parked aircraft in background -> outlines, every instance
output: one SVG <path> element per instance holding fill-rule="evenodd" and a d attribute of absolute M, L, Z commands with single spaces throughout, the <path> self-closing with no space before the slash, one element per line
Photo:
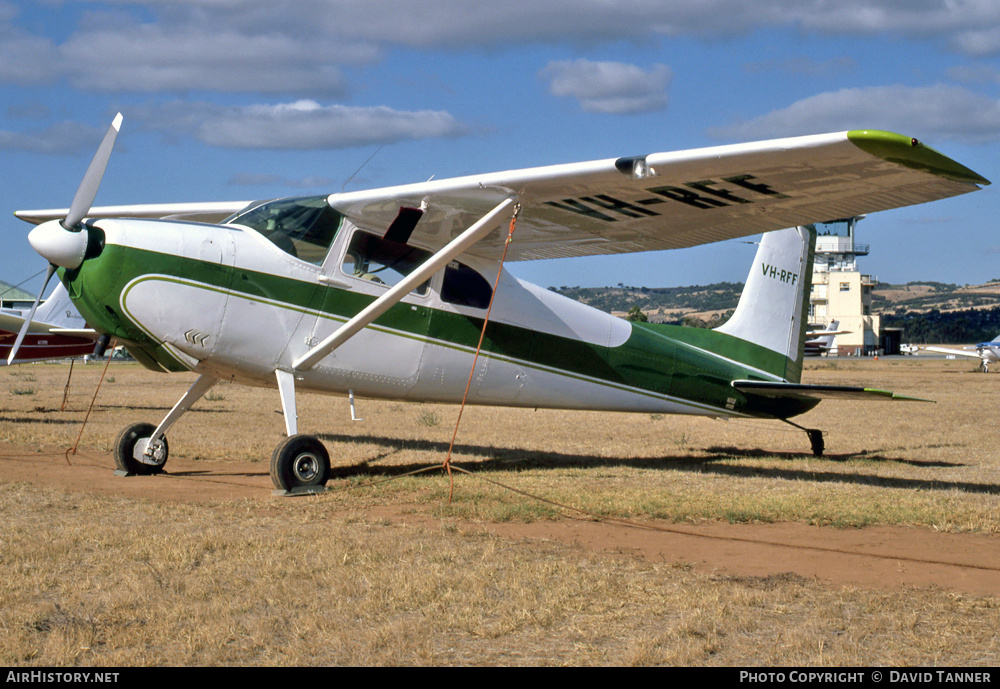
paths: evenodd
<path fill-rule="evenodd" d="M 833 346 L 835 337 L 840 334 L 845 334 L 851 331 L 838 331 L 839 321 L 833 319 L 824 329 L 808 331 L 804 345 L 805 349 L 805 356 L 823 356 L 827 354 Z"/>
<path fill-rule="evenodd" d="M 479 404 L 766 418 L 787 421 L 829 397 L 894 398 L 886 391 L 800 384 L 815 231 L 797 226 L 954 196 L 978 189 L 989 181 L 913 139 L 883 132 L 858 131 L 486 174 L 366 191 L 254 203 L 181 204 L 91 208 L 122 120 L 119 114 L 98 151 L 69 209 L 18 212 L 17 216 L 40 225 L 29 234 L 30 243 L 50 264 L 89 324 L 121 341 L 135 358 L 154 371 L 196 371 L 200 376 L 159 424 L 139 423 L 124 429 L 115 444 L 115 462 L 124 472 L 160 472 L 169 455 L 165 432 L 220 379 L 278 389 L 288 437 L 271 454 L 271 477 L 278 489 L 313 489 L 326 483 L 330 468 L 328 452 L 314 435 L 298 435 L 297 391 L 440 402 Z M 525 260 L 681 248 L 765 231 L 738 307 L 731 320 L 716 330 L 630 323 L 520 280 L 504 270 L 502 260 Z M 803 428 L 821 454 L 821 432 Z"/>
<path fill-rule="evenodd" d="M 38 306 L 28 322 L 28 329 L 14 359 L 11 355 L 18 334 L 25 325 L 29 312 L 15 309 L 0 309 L 0 365 L 14 364 L 87 355 L 93 353 L 100 334 L 87 326 L 70 299 L 64 286 L 60 282 L 46 301 Z"/>
<path fill-rule="evenodd" d="M 979 344 L 961 349 L 934 346 L 920 347 L 924 350 L 958 356 L 976 358 L 980 359 L 980 369 L 983 373 L 988 372 L 988 368 L 990 364 L 1000 361 L 1000 334 L 992 341 Z"/>

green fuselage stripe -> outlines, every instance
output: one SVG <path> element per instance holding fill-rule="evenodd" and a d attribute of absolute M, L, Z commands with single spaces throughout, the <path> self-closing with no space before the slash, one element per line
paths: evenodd
<path fill-rule="evenodd" d="M 615 387 L 730 413 L 785 417 L 802 412 L 813 405 L 779 403 L 744 394 L 732 388 L 731 381 L 739 379 L 776 380 L 788 365 L 786 357 L 728 335 L 695 328 L 633 324 L 632 334 L 622 346 L 607 347 L 491 320 L 481 348 L 484 355 Z M 183 370 L 185 366 L 129 316 L 108 305 L 119 304 L 123 286 L 143 278 L 171 280 L 200 287 L 344 322 L 376 299 L 369 295 L 306 281 L 172 255 L 108 244 L 101 256 L 86 260 L 80 269 L 61 276 L 86 322 L 131 344 L 129 348 L 145 365 L 156 369 Z M 482 328 L 483 319 L 400 302 L 369 326 L 381 331 L 459 350 L 474 350 Z"/>

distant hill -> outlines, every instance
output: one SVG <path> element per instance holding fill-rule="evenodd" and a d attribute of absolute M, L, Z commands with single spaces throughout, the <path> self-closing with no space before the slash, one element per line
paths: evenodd
<path fill-rule="evenodd" d="M 735 309 L 744 285 L 740 283 L 722 282 L 704 286 L 657 288 L 627 286 L 620 284 L 616 287 L 585 288 L 577 287 L 549 287 L 554 291 L 604 311 L 622 316 L 637 305 L 652 323 L 681 323 L 688 319 L 695 318 L 706 321 L 719 318 Z"/>
<path fill-rule="evenodd" d="M 873 289 L 873 313 L 883 317 L 883 326 L 903 328 L 903 341 L 915 343 L 967 343 L 991 340 L 1000 332 L 1000 279 L 976 286 L 931 282 L 912 282 L 901 285 L 881 283 Z M 549 287 L 554 291 L 602 310 L 624 317 L 630 309 L 638 306 L 651 322 L 679 323 L 704 327 L 714 327 L 729 317 L 736 306 L 744 284 L 724 282 L 701 286 L 661 288 L 626 286 L 592 288 L 570 287 Z"/>

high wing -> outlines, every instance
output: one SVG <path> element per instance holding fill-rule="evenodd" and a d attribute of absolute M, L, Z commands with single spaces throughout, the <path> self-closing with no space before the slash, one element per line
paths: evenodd
<path fill-rule="evenodd" d="M 242 201 L 230 202 L 219 202 L 160 204 L 145 204 L 93 207 L 88 214 L 88 218 L 141 218 L 179 220 L 198 222 L 218 223 L 249 205 L 252 201 Z M 51 220 L 63 218 L 67 215 L 69 208 L 19 211 L 14 212 L 16 217 L 36 225 Z"/>
<path fill-rule="evenodd" d="M 402 226 L 402 240 L 433 249 L 441 248 L 506 198 L 515 197 L 522 206 L 514 242 L 508 250 L 508 260 L 527 260 L 681 248 L 810 223 L 880 211 L 963 194 L 990 183 L 986 179 L 912 138 L 881 131 L 854 131 L 484 174 L 328 196 L 330 205 L 357 225 L 378 231 Z M 244 202 L 94 207 L 88 217 L 165 217 L 216 222 L 248 205 Z M 474 255 L 495 259 L 507 235 L 496 230 L 467 251 Z M 65 210 L 19 211 L 17 216 L 32 223 L 65 216 Z"/>
<path fill-rule="evenodd" d="M 989 181 L 916 140 L 888 132 L 856 131 L 497 173 L 329 196 L 331 205 L 360 225 L 379 230 L 390 226 L 402 209 L 425 208 L 425 214 L 411 235 L 415 244 L 439 247 L 511 193 L 523 204 L 514 241 L 507 259 L 522 260 L 620 253 L 680 248 L 789 227 L 905 206 L 973 191 Z M 475 246 L 470 253 L 494 258 L 507 235 L 498 231 Z"/>

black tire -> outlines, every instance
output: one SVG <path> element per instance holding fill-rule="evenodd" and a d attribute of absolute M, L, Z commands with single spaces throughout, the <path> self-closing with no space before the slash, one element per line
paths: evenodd
<path fill-rule="evenodd" d="M 275 448 L 271 458 L 270 473 L 274 486 L 279 489 L 288 491 L 298 488 L 312 488 L 324 486 L 329 478 L 330 472 L 330 462 L 327 450 L 317 438 L 307 435 L 295 435 L 286 439 Z"/>
<path fill-rule="evenodd" d="M 114 447 L 114 459 L 117 469 L 134 475 L 150 475 L 162 472 L 169 455 L 166 437 L 160 439 L 153 454 L 153 459 L 156 463 L 150 464 L 140 460 L 137 454 L 137 446 L 140 440 L 149 440 L 156 428 L 153 424 L 145 423 L 137 423 L 125 428 L 116 439 Z"/>
<path fill-rule="evenodd" d="M 815 457 L 822 457 L 825 449 L 825 443 L 822 430 L 818 429 L 807 429 L 807 434 L 810 440 L 812 452 Z"/>

